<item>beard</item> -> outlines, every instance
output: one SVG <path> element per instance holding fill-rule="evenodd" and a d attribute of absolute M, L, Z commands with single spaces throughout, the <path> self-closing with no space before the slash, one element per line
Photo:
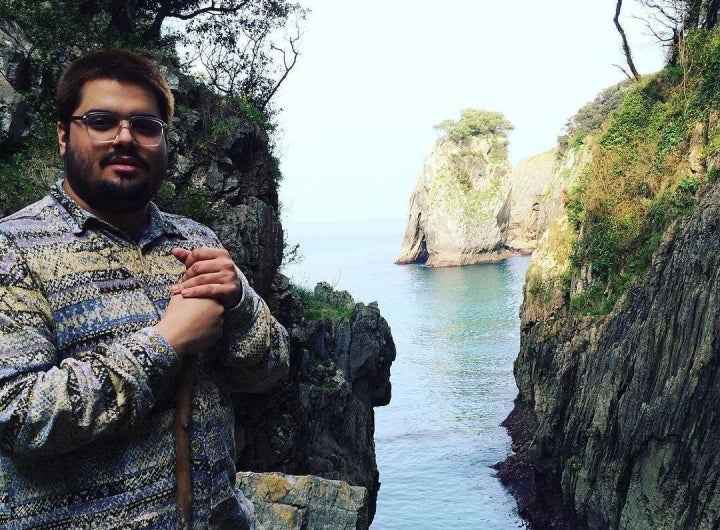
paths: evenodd
<path fill-rule="evenodd" d="M 124 214 L 137 212 L 145 208 L 157 191 L 166 174 L 167 168 L 167 153 L 163 157 L 160 164 L 152 171 L 149 163 L 136 152 L 118 148 L 102 157 L 99 162 L 101 168 L 108 164 L 112 159 L 118 156 L 133 156 L 142 168 L 151 172 L 150 178 L 122 178 L 120 182 L 110 181 L 95 176 L 93 169 L 93 161 L 79 153 L 68 143 L 64 157 L 65 177 L 75 193 L 96 211 L 117 214 Z"/>

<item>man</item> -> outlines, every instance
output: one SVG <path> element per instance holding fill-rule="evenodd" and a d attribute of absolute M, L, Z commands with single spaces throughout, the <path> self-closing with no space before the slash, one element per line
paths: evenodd
<path fill-rule="evenodd" d="M 235 487 L 232 391 L 264 392 L 288 371 L 287 336 L 209 229 L 188 219 L 160 212 L 151 200 L 167 171 L 167 123 L 172 120 L 173 96 L 154 64 L 139 55 L 120 49 L 90 53 L 74 62 L 62 76 L 57 93 L 59 150 L 65 165 L 64 176 L 44 199 L 0 221 L 0 528 L 178 528 L 192 522 L 193 528 L 244 528 L 253 526 L 252 506 Z M 190 435 L 192 498 L 191 512 L 185 518 L 176 505 L 175 398 L 184 391 L 178 381 L 181 364 L 192 368 Z"/>

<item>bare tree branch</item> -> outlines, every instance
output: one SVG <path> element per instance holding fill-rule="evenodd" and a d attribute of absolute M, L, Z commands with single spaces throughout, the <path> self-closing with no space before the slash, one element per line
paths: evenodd
<path fill-rule="evenodd" d="M 172 12 L 167 15 L 169 17 L 176 18 L 182 20 L 190 20 L 206 14 L 218 16 L 235 14 L 241 11 L 246 5 L 250 3 L 250 0 L 243 0 L 242 2 L 234 3 L 234 5 L 227 7 L 216 6 L 214 1 L 208 6 L 187 13 L 177 12 Z"/>
<path fill-rule="evenodd" d="M 629 80 L 636 80 L 633 76 L 628 73 L 623 66 L 617 64 L 613 64 L 613 66 L 617 67 Z"/>
<path fill-rule="evenodd" d="M 299 27 L 296 36 L 293 38 L 289 38 L 289 42 L 292 58 L 290 62 L 288 63 L 286 50 L 272 46 L 272 49 L 278 51 L 282 54 L 284 69 L 282 76 L 278 80 L 261 105 L 261 109 L 264 110 L 267 105 L 296 64 L 299 53 L 295 47 L 296 42 L 300 39 L 301 35 Z"/>
<path fill-rule="evenodd" d="M 188 47 L 200 50 L 201 63 L 206 72 L 210 83 L 218 92 L 230 97 L 240 96 L 260 111 L 270 114 L 269 106 L 278 89 L 287 78 L 298 60 L 298 43 L 302 35 L 301 24 L 307 12 L 296 5 L 289 5 L 283 10 L 277 11 L 273 4 L 268 4 L 264 7 L 272 11 L 244 13 L 241 24 L 226 18 L 221 21 L 209 19 L 199 19 L 186 31 Z M 289 37 L 283 27 L 294 23 L 293 33 Z"/>

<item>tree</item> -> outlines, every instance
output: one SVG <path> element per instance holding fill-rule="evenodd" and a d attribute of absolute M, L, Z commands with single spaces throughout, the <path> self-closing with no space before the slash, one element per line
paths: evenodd
<path fill-rule="evenodd" d="M 35 67 L 42 71 L 50 86 L 40 87 L 48 98 L 58 73 L 74 56 L 93 49 L 116 46 L 152 50 L 166 56 L 176 56 L 176 47 L 184 49 L 187 69 L 195 59 L 204 64 L 213 87 L 224 94 L 244 98 L 261 110 L 265 109 L 280 85 L 294 66 L 298 55 L 297 47 L 306 10 L 290 0 L 95 0 L 4 0 L 0 5 L 0 19 L 16 23 L 30 40 L 32 46 L 27 52 Z M 292 28 L 292 34 L 282 32 L 289 24 Z M 19 86 L 16 90 L 29 90 L 29 86 Z"/>
<path fill-rule="evenodd" d="M 260 110 L 266 110 L 275 93 L 295 65 L 299 54 L 297 44 L 302 35 L 302 25 L 307 11 L 294 4 L 264 0 L 258 3 L 253 9 L 236 13 L 233 17 L 203 14 L 181 24 L 178 39 L 185 51 L 184 61 L 189 69 L 194 63 L 203 67 L 209 83 L 220 93 L 231 97 L 236 96 L 244 97 Z"/>
<path fill-rule="evenodd" d="M 720 8 L 720 0 L 637 0 L 640 4 L 649 9 L 651 14 L 646 22 L 649 29 L 654 36 L 669 49 L 668 58 L 669 64 L 676 64 L 678 60 L 682 43 L 692 30 L 711 30 L 717 25 Z"/>
<path fill-rule="evenodd" d="M 491 134 L 504 134 L 513 129 L 512 124 L 506 119 L 502 113 L 468 108 L 461 111 L 461 119 L 458 121 L 450 120 L 446 120 L 435 126 L 435 129 L 440 130 L 447 134 L 450 139 L 457 142 L 464 140 L 468 138 Z"/>
<path fill-rule="evenodd" d="M 619 21 L 619 18 L 622 6 L 622 0 L 617 0 L 615 15 L 613 20 L 616 28 L 621 37 L 623 50 L 627 64 L 635 80 L 640 79 L 640 75 L 636 69 L 632 56 L 631 50 L 625 33 Z M 622 68 L 621 69 L 630 77 Z"/>

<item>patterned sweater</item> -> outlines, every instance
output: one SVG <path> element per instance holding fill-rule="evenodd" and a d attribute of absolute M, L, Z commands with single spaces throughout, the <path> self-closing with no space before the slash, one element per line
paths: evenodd
<path fill-rule="evenodd" d="M 169 253 L 172 247 L 220 246 L 211 230 L 191 220 L 161 212 L 151 203 L 148 226 L 138 244 L 81 208 L 65 194 L 59 181 L 47 197 L 0 221 L 0 528 L 174 528 L 179 525 L 175 506 L 174 445 L 174 397 L 180 360 L 165 339 L 152 329 L 168 305 L 170 287 L 183 275 L 184 266 Z M 252 507 L 235 486 L 232 391 L 264 392 L 288 371 L 287 333 L 271 315 L 266 305 L 242 277 L 244 292 L 241 303 L 226 312 L 223 338 L 209 351 L 201 354 L 195 366 L 191 440 L 195 528 L 246 528 Z"/>

